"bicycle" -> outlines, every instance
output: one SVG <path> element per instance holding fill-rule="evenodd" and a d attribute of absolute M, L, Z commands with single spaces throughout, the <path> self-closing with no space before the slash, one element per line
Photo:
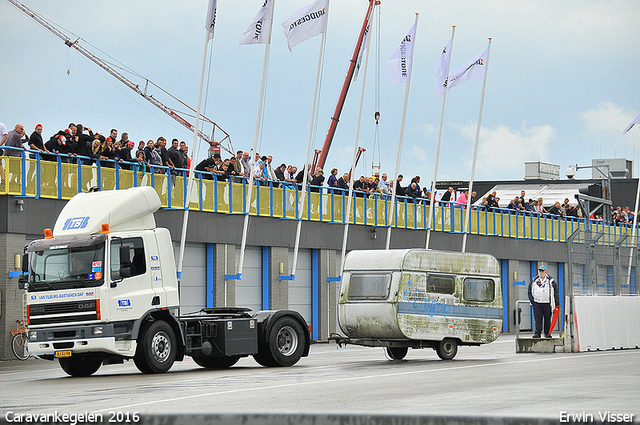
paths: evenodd
<path fill-rule="evenodd" d="M 28 342 L 26 327 L 23 320 L 17 320 L 17 325 L 16 329 L 10 331 L 12 338 L 12 344 L 11 346 L 13 353 L 18 359 L 23 361 L 29 359 Z"/>

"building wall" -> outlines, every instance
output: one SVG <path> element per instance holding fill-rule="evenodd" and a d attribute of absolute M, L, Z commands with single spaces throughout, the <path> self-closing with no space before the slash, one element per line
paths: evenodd
<path fill-rule="evenodd" d="M 279 279 L 281 262 L 285 276 L 290 273 L 289 253 L 293 249 L 297 221 L 251 216 L 242 280 L 225 280 L 223 275 L 236 273 L 244 217 L 239 215 L 191 212 L 187 234 L 187 254 L 183 272 L 185 301 L 189 311 L 207 306 L 224 306 L 226 293 L 226 305 L 248 307 L 253 310 L 289 308 L 290 289 L 295 302 L 300 304 L 308 321 L 317 323 L 317 329 L 312 330 L 318 338 L 326 340 L 327 336 L 338 329 L 336 321 L 336 295 L 340 284 L 327 279 L 338 275 L 343 233 L 343 225 L 318 222 L 304 222 L 300 244 L 303 266 L 301 273 L 307 273 L 313 252 L 317 249 L 317 288 L 309 290 L 309 283 L 315 276 L 293 283 Z M 17 206 L 13 197 L 2 196 L 0 200 L 0 264 L 5 264 L 0 279 L 0 356 L 5 359 L 13 357 L 7 341 L 10 329 L 15 328 L 15 320 L 22 317 L 22 291 L 18 289 L 18 278 L 8 278 L 8 271 L 15 268 L 15 254 L 21 254 L 26 242 L 40 237 L 43 228 L 52 228 L 65 201 L 25 198 L 22 211 Z M 565 263 L 567 259 L 567 247 L 565 243 L 544 242 L 522 239 L 469 235 L 467 242 L 467 251 L 491 254 L 500 260 L 508 260 L 509 281 L 507 294 L 502 295 L 507 302 L 510 332 L 514 330 L 513 323 L 514 301 L 519 298 L 513 283 L 513 271 L 520 270 L 521 262 Z M 358 225 L 350 225 L 347 249 L 384 249 L 387 229 Z M 391 248 L 411 248 L 424 247 L 427 231 L 392 229 Z M 157 226 L 169 228 L 177 246 L 182 229 L 183 211 L 161 210 L 155 214 Z M 430 249 L 460 251 L 462 244 L 462 234 L 432 232 Z M 301 291 L 309 293 L 307 302 L 300 299 Z"/>
<path fill-rule="evenodd" d="M 0 233 L 0 315 L 0 359 L 7 359 L 13 358 L 11 347 L 11 338 L 10 331 L 16 328 L 16 320 L 23 319 L 23 297 L 24 291 L 18 288 L 18 277 L 9 278 L 9 271 L 17 271 L 15 264 L 16 261 L 15 256 L 22 253 L 26 242 L 24 234 L 16 234 Z"/>

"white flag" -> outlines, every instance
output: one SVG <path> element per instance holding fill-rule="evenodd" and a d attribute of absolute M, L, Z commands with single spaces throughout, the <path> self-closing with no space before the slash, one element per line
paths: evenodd
<path fill-rule="evenodd" d="M 489 50 L 488 46 L 487 48 L 471 60 L 449 74 L 447 91 L 454 87 L 461 84 L 469 79 L 473 79 L 484 80 L 486 76 L 487 62 L 487 58 Z"/>
<path fill-rule="evenodd" d="M 391 57 L 387 61 L 390 83 L 394 84 L 406 82 L 410 81 L 415 40 L 416 27 L 417 23 L 414 23 L 408 33 L 403 39 L 399 47 Z"/>
<path fill-rule="evenodd" d="M 272 27 L 272 12 L 274 1 L 272 0 L 265 0 L 263 5 L 251 24 L 243 35 L 240 41 L 240 45 L 247 44 L 267 44 L 270 40 L 270 35 Z"/>
<path fill-rule="evenodd" d="M 448 83 L 447 74 L 449 70 L 453 38 L 452 37 L 443 49 L 442 53 L 437 66 L 436 72 L 435 95 L 438 96 L 442 96 L 446 92 Z"/>
<path fill-rule="evenodd" d="M 356 62 L 353 79 L 354 83 L 357 79 L 361 65 L 362 60 L 365 51 L 368 47 L 370 40 L 371 20 L 374 8 L 372 7 L 368 18 L 368 22 L 359 51 L 358 56 Z"/>
<path fill-rule="evenodd" d="M 282 24 L 286 38 L 287 37 L 290 52 L 294 46 L 305 41 L 307 39 L 325 32 L 327 27 L 327 13 L 329 0 L 318 0 L 305 8 L 299 11 Z"/>
<path fill-rule="evenodd" d="M 217 4 L 217 0 L 210 0 L 207 13 L 207 18 L 205 27 L 209 32 L 209 40 L 211 40 L 214 36 L 215 25 L 216 17 Z"/>
<path fill-rule="evenodd" d="M 640 124 L 640 114 L 638 114 L 625 130 L 622 133 L 622 135 L 624 135 L 636 124 Z"/>

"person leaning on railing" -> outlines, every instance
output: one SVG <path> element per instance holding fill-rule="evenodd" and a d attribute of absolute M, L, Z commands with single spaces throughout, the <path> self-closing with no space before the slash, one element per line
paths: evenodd
<path fill-rule="evenodd" d="M 34 131 L 29 138 L 28 146 L 31 150 L 36 151 L 43 153 L 49 153 L 45 146 L 42 136 L 43 127 L 41 124 L 37 124 Z M 30 157 L 32 159 L 36 159 L 36 154 L 31 152 Z"/>
<path fill-rule="evenodd" d="M 9 131 L 6 141 L 3 146 L 17 148 L 15 149 L 3 149 L 3 156 L 11 156 L 18 157 L 22 155 L 20 149 L 24 150 L 22 137 L 26 134 L 22 124 L 16 124 L 13 130 Z"/>

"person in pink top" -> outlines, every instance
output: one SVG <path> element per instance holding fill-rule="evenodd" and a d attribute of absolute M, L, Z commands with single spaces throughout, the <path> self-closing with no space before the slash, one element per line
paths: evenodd
<path fill-rule="evenodd" d="M 460 206 L 466 207 L 466 205 L 468 201 L 468 190 L 464 190 L 457 199 L 456 202 L 459 204 L 463 204 Z"/>

